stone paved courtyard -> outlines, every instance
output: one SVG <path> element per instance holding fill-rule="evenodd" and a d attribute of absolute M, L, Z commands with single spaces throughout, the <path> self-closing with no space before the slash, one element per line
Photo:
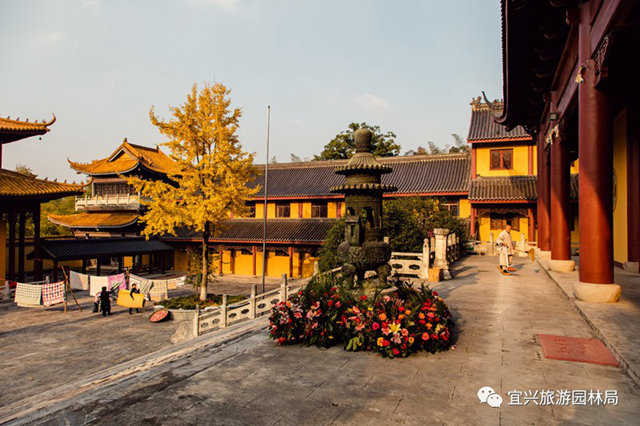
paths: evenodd
<path fill-rule="evenodd" d="M 640 390 L 623 368 L 545 359 L 535 336 L 540 333 L 593 338 L 593 332 L 538 264 L 520 260 L 518 273 L 510 277 L 499 275 L 495 259 L 475 256 L 458 262 L 454 280 L 436 286 L 454 313 L 458 330 L 456 350 L 432 355 L 414 355 L 407 359 L 386 360 L 368 353 L 350 353 L 336 347 L 326 350 L 310 347 L 279 347 L 269 340 L 263 328 L 223 346 L 196 350 L 187 356 L 168 362 L 75 397 L 69 406 L 37 421 L 52 424 L 285 424 L 581 424 L 636 424 L 640 409 Z M 610 389 L 619 391 L 618 406 L 508 406 L 507 391 Z M 476 394 L 481 386 L 492 386 L 505 400 L 499 409 L 478 402 Z"/>

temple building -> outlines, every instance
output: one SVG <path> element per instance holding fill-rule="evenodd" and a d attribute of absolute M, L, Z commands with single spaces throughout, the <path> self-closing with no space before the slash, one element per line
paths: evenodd
<path fill-rule="evenodd" d="M 509 130 L 495 121 L 502 114 L 504 106 L 503 100 L 483 101 L 480 96 L 471 101 L 471 118 L 467 141 L 471 146 L 471 180 L 469 188 L 470 216 L 470 233 L 476 240 L 488 242 L 493 234 L 495 238 L 509 223 L 512 227 L 512 238 L 516 241 L 520 241 L 522 237 L 531 242 L 537 241 L 536 212 L 537 208 L 537 172 L 538 168 L 535 139 L 520 125 Z M 576 209 L 578 161 L 571 162 L 571 199 L 573 207 L 571 216 L 572 244 L 576 251 L 579 241 L 577 230 L 578 218 Z"/>
<path fill-rule="evenodd" d="M 56 199 L 83 193 L 85 187 L 81 185 L 37 179 L 36 176 L 19 173 L 4 169 L 0 170 L 0 285 L 4 284 L 5 279 L 11 280 L 25 281 L 26 272 L 31 272 L 36 281 L 42 279 L 43 271 L 43 264 L 40 254 L 42 242 L 40 236 L 40 220 L 41 204 Z M 51 121 L 34 122 L 15 120 L 8 118 L 0 118 L 0 167 L 2 159 L 2 148 L 4 144 L 35 136 L 40 136 L 49 132 L 49 128 L 55 121 L 55 115 Z M 28 242 L 25 233 L 28 216 L 33 220 L 34 234 Z M 28 243 L 32 247 L 35 254 L 34 260 L 27 264 L 25 249 Z"/>
<path fill-rule="evenodd" d="M 330 188 L 341 183 L 340 177 L 334 173 L 337 167 L 347 165 L 347 160 L 275 164 L 269 166 L 266 245 L 267 249 L 266 276 L 279 276 L 284 273 L 293 278 L 310 276 L 313 272 L 318 250 L 332 224 L 344 215 L 344 195 L 331 193 Z M 85 164 L 70 162 L 72 169 L 90 176 L 92 184 L 92 196 L 78 197 L 76 201 L 76 215 L 52 215 L 48 218 L 55 223 L 70 228 L 77 237 L 90 238 L 119 238 L 124 241 L 138 236 L 141 229 L 138 219 L 143 209 L 139 198 L 119 176 L 133 174 L 164 179 L 172 161 L 162 151 L 131 144 L 126 141 L 108 157 Z M 470 209 L 468 198 L 471 158 L 466 154 L 439 155 L 381 158 L 380 162 L 393 166 L 393 173 L 383 176 L 382 183 L 398 187 L 398 192 L 384 196 L 424 196 L 441 197 L 448 208 L 461 217 L 468 217 Z M 256 276 L 262 274 L 262 254 L 264 207 L 264 187 L 247 202 L 249 209 L 248 217 L 231 217 L 220 234 L 211 237 L 210 242 L 219 254 L 218 271 L 224 274 Z M 123 260 L 125 266 L 150 266 L 162 264 L 166 269 L 188 270 L 192 251 L 198 251 L 200 236 L 184 229 L 176 235 L 164 235 L 158 239 L 174 248 L 173 255 L 163 254 Z M 252 185 L 262 186 L 264 178 L 258 177 Z"/>
<path fill-rule="evenodd" d="M 535 139 L 538 169 L 537 192 L 538 243 L 542 255 L 550 257 L 549 268 L 570 271 L 574 266 L 571 256 L 572 212 L 571 192 L 577 186 L 578 197 L 579 280 L 574 287 L 574 294 L 581 300 L 597 302 L 616 302 L 622 291 L 614 282 L 614 266 L 637 274 L 640 256 L 640 82 L 635 74 L 639 64 L 637 48 L 640 37 L 640 2 L 611 0 L 565 1 L 502 0 L 504 107 L 497 122 L 512 130 L 520 126 Z M 573 185 L 571 163 L 579 160 L 578 185 Z"/>

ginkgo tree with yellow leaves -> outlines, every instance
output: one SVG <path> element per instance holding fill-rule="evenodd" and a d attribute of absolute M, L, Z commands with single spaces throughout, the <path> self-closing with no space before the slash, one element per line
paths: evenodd
<path fill-rule="evenodd" d="M 202 234 L 202 279 L 200 287 L 200 301 L 207 298 L 207 285 L 210 268 L 208 238 L 219 233 L 231 211 L 241 215 L 246 207 L 244 200 L 257 192 L 260 188 L 250 188 L 248 184 L 255 178 L 256 171 L 253 166 L 254 154 L 243 151 L 237 135 L 241 110 L 237 108 L 231 109 L 230 90 L 220 83 L 206 84 L 200 91 L 195 83 L 185 103 L 178 107 L 170 107 L 172 118 L 167 121 L 160 120 L 152 107 L 149 114 L 151 121 L 169 141 L 160 145 L 167 147 L 175 166 L 168 175 L 169 182 L 157 180 L 147 180 L 136 177 L 127 178 L 128 183 L 141 192 L 147 209 L 141 219 L 145 225 L 143 233 L 147 238 L 152 235 L 173 234 L 180 228 L 186 228 Z"/>

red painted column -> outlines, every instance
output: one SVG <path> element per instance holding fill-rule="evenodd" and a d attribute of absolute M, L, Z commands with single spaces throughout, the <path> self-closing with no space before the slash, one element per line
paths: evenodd
<path fill-rule="evenodd" d="M 612 123 L 608 95 L 596 88 L 595 62 L 591 59 L 590 32 L 590 10 L 589 3 L 583 3 L 580 7 L 579 46 L 579 58 L 578 63 L 582 65 L 582 82 L 578 85 L 579 139 L 579 158 L 580 162 L 579 181 L 579 210 L 580 258 L 579 277 L 581 283 L 608 284 L 613 283 L 612 189 Z"/>
<path fill-rule="evenodd" d="M 470 236 L 472 240 L 477 240 L 476 233 L 476 222 L 477 210 L 475 207 L 471 207 L 470 220 Z"/>
<path fill-rule="evenodd" d="M 534 210 L 532 207 L 528 207 L 527 211 L 528 221 L 528 229 L 529 241 L 534 241 L 536 240 L 535 231 L 536 227 L 535 226 L 535 219 Z"/>
<path fill-rule="evenodd" d="M 41 259 L 41 251 L 40 247 L 41 243 L 40 238 L 40 220 L 41 216 L 40 203 L 36 203 L 36 205 L 32 213 L 32 218 L 34 226 L 34 280 L 38 281 L 42 280 L 43 272 L 43 263 Z"/>
<path fill-rule="evenodd" d="M 629 105 L 627 115 L 627 183 L 628 187 L 627 192 L 628 202 L 627 206 L 628 254 L 628 262 L 640 262 L 640 124 L 638 120 L 640 109 L 638 105 L 639 100 L 633 100 Z"/>
<path fill-rule="evenodd" d="M 289 278 L 293 278 L 293 269 L 294 271 L 293 264 L 294 254 L 294 250 L 293 246 L 291 246 L 288 248 L 289 260 Z"/>
<path fill-rule="evenodd" d="M 538 195 L 537 202 L 538 232 L 538 249 L 545 251 L 550 251 L 550 232 L 549 201 L 549 178 L 548 155 L 546 149 L 545 134 L 539 133 L 537 142 L 538 168 L 537 191 Z"/>
<path fill-rule="evenodd" d="M 554 138 L 551 147 L 551 168 L 550 172 L 551 182 L 551 192 L 550 197 L 551 207 L 550 211 L 551 227 L 551 258 L 555 260 L 570 260 L 571 258 L 569 217 L 571 216 L 569 194 L 570 167 L 567 144 L 562 135 Z"/>
<path fill-rule="evenodd" d="M 252 267 L 253 275 L 255 276 L 257 275 L 256 260 L 256 254 L 257 250 L 256 246 L 252 246 Z"/>

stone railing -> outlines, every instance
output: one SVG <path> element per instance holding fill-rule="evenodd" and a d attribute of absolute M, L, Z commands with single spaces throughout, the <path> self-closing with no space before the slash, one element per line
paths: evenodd
<path fill-rule="evenodd" d="M 430 267 L 440 268 L 444 279 L 450 279 L 449 265 L 459 259 L 463 252 L 462 245 L 460 241 L 460 237 L 453 233 L 450 234 L 448 229 L 438 228 L 434 230 L 435 237 L 424 240 L 422 253 L 393 252 L 389 263 L 392 268 L 392 275 L 405 275 L 414 276 L 424 280 L 428 279 L 428 272 Z"/>
<path fill-rule="evenodd" d="M 223 295 L 222 304 L 214 308 L 197 309 L 194 321 L 194 335 L 198 336 L 220 328 L 225 328 L 241 321 L 257 318 L 269 314 L 272 308 L 280 302 L 288 299 L 289 295 L 298 291 L 308 283 L 308 280 L 296 285 L 289 285 L 286 274 L 283 274 L 282 282 L 279 288 L 263 293 L 257 294 L 258 284 L 252 285 L 251 294 L 249 298 L 237 303 L 230 305 L 227 302 L 227 295 Z"/>
<path fill-rule="evenodd" d="M 87 196 L 81 197 L 75 196 L 75 211 L 84 210 L 96 210 L 107 209 L 115 207 L 128 210 L 137 210 L 140 206 L 140 199 L 138 195 L 124 194 L 112 194 L 114 195 L 96 196 L 91 197 Z"/>

